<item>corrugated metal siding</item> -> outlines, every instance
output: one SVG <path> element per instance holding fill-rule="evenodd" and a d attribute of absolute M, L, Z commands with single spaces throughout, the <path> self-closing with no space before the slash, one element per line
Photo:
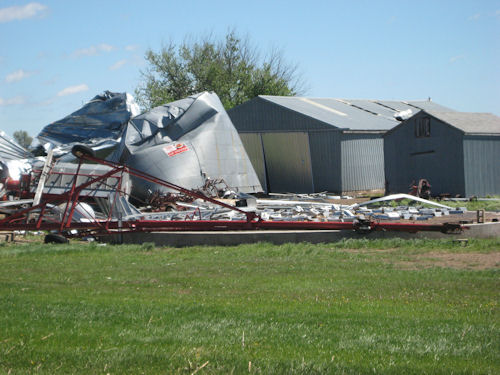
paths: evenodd
<path fill-rule="evenodd" d="M 260 133 L 241 133 L 240 137 L 247 153 L 258 177 L 262 187 L 266 193 L 267 191 L 267 186 L 265 166 L 264 154 L 261 137 Z"/>
<path fill-rule="evenodd" d="M 328 191 L 341 193 L 342 189 L 341 182 L 340 143 L 341 133 L 337 131 L 330 131 L 326 132 L 309 132 L 309 138 L 310 150 L 314 182 L 314 187 L 317 192 Z"/>
<path fill-rule="evenodd" d="M 302 131 L 322 129 L 331 130 L 332 126 L 302 114 L 276 104 L 257 97 L 229 110 L 228 113 L 234 125 L 239 132 L 263 132 L 268 131 L 272 132 L 277 131 Z"/>
<path fill-rule="evenodd" d="M 465 177 L 466 195 L 470 196 L 474 195 L 481 196 L 500 194 L 500 137 L 470 136 L 466 136 L 463 141 L 464 149 L 464 161 Z"/>
<path fill-rule="evenodd" d="M 465 195 L 462 133 L 438 120 L 431 118 L 430 127 L 430 137 L 415 137 L 415 127 L 421 117 L 426 114 L 420 113 L 406 121 L 399 127 L 386 135 L 384 139 L 385 170 L 390 192 L 394 193 L 401 192 L 408 192 L 410 184 L 424 178 L 430 181 L 432 194 L 436 195 L 445 193 Z"/>
<path fill-rule="evenodd" d="M 385 185 L 384 168 L 384 157 L 383 140 L 382 135 L 356 134 L 342 134 L 341 149 L 342 191 L 353 191 L 383 189 Z"/>
<path fill-rule="evenodd" d="M 312 173 L 308 134 L 304 132 L 300 132 L 286 133 L 266 133 L 262 134 L 269 189 L 270 192 L 287 192 L 310 193 L 314 192 L 313 178 Z"/>

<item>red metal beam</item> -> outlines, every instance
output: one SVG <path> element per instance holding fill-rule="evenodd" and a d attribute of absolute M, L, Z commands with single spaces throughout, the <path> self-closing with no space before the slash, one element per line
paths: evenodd
<path fill-rule="evenodd" d="M 401 223 L 383 223 L 369 222 L 370 227 L 366 229 L 367 222 L 361 226 L 356 222 L 316 222 L 294 221 L 253 221 L 249 222 L 244 220 L 175 220 L 167 221 L 145 220 L 119 222 L 115 221 L 109 221 L 89 223 L 73 223 L 69 229 L 96 231 L 108 232 L 103 226 L 105 222 L 109 233 L 128 232 L 157 232 L 180 231 L 225 231 L 232 230 L 236 231 L 259 230 L 358 230 L 362 232 L 371 231 L 398 231 L 407 232 L 430 231 L 446 232 L 469 228 L 458 224 L 423 224 Z M 46 222 L 39 226 L 35 223 L 6 223 L 2 228 L 13 230 L 56 230 L 60 229 L 60 223 L 52 223 Z"/>

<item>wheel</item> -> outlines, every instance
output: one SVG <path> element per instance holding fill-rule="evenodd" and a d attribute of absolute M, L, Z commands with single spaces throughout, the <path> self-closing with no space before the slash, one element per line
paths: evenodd
<path fill-rule="evenodd" d="M 95 157 L 95 151 L 91 148 L 85 145 L 80 145 L 82 144 L 73 146 L 71 153 L 78 158 L 80 158 L 84 156 L 88 156 Z"/>
<path fill-rule="evenodd" d="M 60 244 L 65 244 L 69 242 L 69 240 L 65 237 L 59 234 L 52 233 L 45 235 L 44 243 L 49 244 L 47 243 Z"/>

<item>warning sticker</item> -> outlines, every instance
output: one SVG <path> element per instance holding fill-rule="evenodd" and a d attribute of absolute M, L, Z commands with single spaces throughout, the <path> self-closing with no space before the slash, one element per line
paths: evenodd
<path fill-rule="evenodd" d="M 163 149 L 166 154 L 170 157 L 171 157 L 189 150 L 187 146 L 185 144 L 181 143 L 174 143 L 176 144 L 171 144 L 164 147 Z"/>

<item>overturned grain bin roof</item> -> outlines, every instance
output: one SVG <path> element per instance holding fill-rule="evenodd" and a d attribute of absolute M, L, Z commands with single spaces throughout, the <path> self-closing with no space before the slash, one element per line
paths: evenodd
<path fill-rule="evenodd" d="M 44 127 L 38 136 L 38 138 L 42 143 L 49 142 L 56 145 L 75 143 L 88 143 L 92 140 L 113 139 L 117 139 L 120 135 L 125 124 L 133 117 L 139 114 L 139 108 L 130 94 L 126 93 L 117 93 L 106 91 L 101 94 L 96 96 L 87 103 L 81 108 L 60 120 L 54 122 Z"/>
<path fill-rule="evenodd" d="M 262 191 L 259 181 L 238 134 L 218 97 L 215 93 L 204 92 L 153 109 L 132 119 L 125 128 L 119 146 L 110 158 L 124 163 L 159 178 L 187 188 L 200 188 L 210 179 L 223 179 L 227 185 L 241 192 L 250 193 Z M 156 187 L 136 178 L 133 182 L 133 195 L 144 200 Z"/>

